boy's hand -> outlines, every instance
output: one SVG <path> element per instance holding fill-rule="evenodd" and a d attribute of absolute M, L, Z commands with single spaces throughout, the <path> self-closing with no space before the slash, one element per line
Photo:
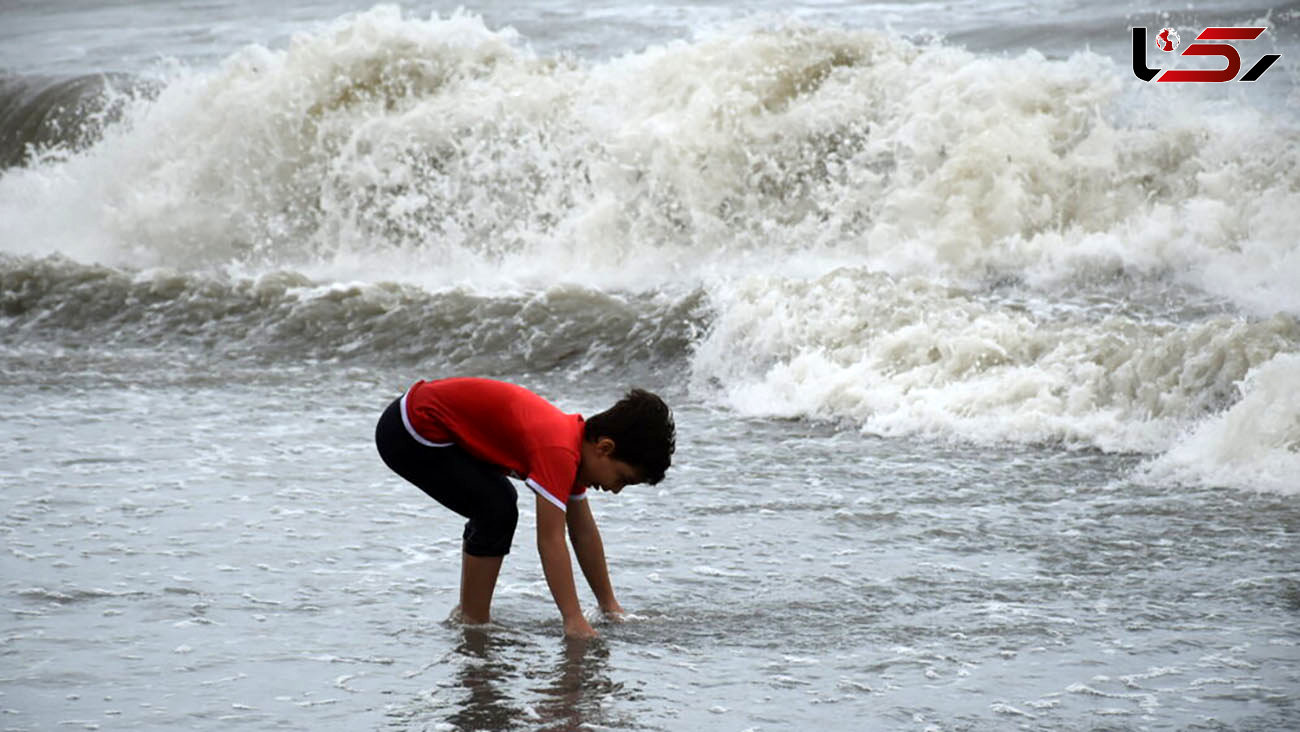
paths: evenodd
<path fill-rule="evenodd" d="M 566 638 L 584 640 L 594 638 L 598 635 L 594 628 L 593 628 L 584 617 L 579 614 L 575 617 L 564 621 L 564 630 Z"/>

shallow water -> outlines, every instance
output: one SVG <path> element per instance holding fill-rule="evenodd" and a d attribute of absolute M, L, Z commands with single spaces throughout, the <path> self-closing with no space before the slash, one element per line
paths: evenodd
<path fill-rule="evenodd" d="M 1047 448 L 984 449 L 862 435 L 808 423 L 749 419 L 695 406 L 675 393 L 683 460 L 668 483 L 595 499 L 616 588 L 632 618 L 622 625 L 598 624 L 603 637 L 589 646 L 566 645 L 531 543 L 532 505 L 525 500 L 521 528 L 498 587 L 493 627 L 466 630 L 444 622 L 457 594 L 460 521 L 383 469 L 368 442 L 374 419 L 403 377 L 378 370 L 321 366 L 212 373 L 195 365 L 165 386 L 137 377 L 86 377 L 80 386 L 30 373 L 5 385 L 4 465 L 23 466 L 4 479 L 5 708 L 8 728 L 600 729 L 1179 729 L 1281 729 L 1300 718 L 1297 696 L 1300 592 L 1295 573 L 1300 509 L 1280 495 L 1142 486 L 1129 479 L 1140 458 Z M 566 406 L 589 411 L 607 401 L 608 383 L 567 384 L 541 381 L 539 389 L 566 388 Z"/>

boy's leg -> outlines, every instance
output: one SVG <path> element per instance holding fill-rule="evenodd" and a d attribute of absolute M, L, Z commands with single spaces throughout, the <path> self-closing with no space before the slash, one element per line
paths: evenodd
<path fill-rule="evenodd" d="M 477 515 L 466 523 L 463 538 L 460 601 L 462 619 L 464 623 L 477 624 L 490 622 L 490 607 L 496 582 L 505 556 L 509 551 L 518 520 L 517 497 L 513 485 L 501 475 L 493 475 L 494 480 L 482 483 L 475 496 Z"/>
<path fill-rule="evenodd" d="M 495 584 L 505 555 L 509 552 L 518 519 L 517 493 L 513 485 L 498 468 L 472 457 L 457 446 L 434 447 L 418 444 L 408 433 L 401 418 L 400 400 L 396 400 L 386 410 L 376 427 L 376 443 L 383 461 L 394 471 L 446 507 L 469 519 L 464 529 L 460 598 L 460 614 L 463 621 L 472 624 L 487 623 L 490 618 L 490 606 Z"/>
<path fill-rule="evenodd" d="M 505 555 L 509 552 L 518 520 L 517 493 L 510 481 L 486 464 L 480 462 L 477 467 L 481 474 L 474 482 L 474 516 L 466 522 L 463 534 L 460 603 L 463 622 L 470 624 L 487 623 L 490 619 L 490 608 L 495 586 Z"/>
<path fill-rule="evenodd" d="M 499 572 L 503 562 L 504 556 L 486 557 L 476 556 L 463 552 L 460 593 L 460 605 L 462 621 L 468 624 L 482 624 L 490 621 L 490 606 Z"/>

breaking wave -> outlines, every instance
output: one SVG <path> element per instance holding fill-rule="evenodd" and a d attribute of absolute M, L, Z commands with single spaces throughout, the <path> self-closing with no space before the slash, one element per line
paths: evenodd
<path fill-rule="evenodd" d="M 335 360 L 395 364 L 436 364 L 466 372 L 499 374 L 566 369 L 662 367 L 682 359 L 702 326 L 701 294 L 692 292 L 679 299 L 614 293 L 563 286 L 528 295 L 488 296 L 462 290 L 431 293 L 413 286 L 390 283 L 319 283 L 290 271 L 271 272 L 251 279 L 163 270 L 135 272 L 55 258 L 36 260 L 0 257 L 0 311 L 8 322 L 3 343 L 37 340 L 53 333 L 65 342 L 100 348 L 166 346 L 199 348 L 226 358 Z"/>
<path fill-rule="evenodd" d="M 1234 453 L 1266 473 L 1295 459 L 1296 401 L 1260 396 L 1300 391 L 1293 360 L 1300 347 L 1300 242 L 1293 219 L 1300 206 L 1300 138 L 1291 121 L 1228 99 L 1193 118 L 1167 115 L 1183 91 L 1135 86 L 1126 70 L 1089 52 L 1054 61 L 1032 51 L 1008 59 L 878 34 L 790 23 L 740 28 L 599 62 L 535 55 L 512 32 L 491 30 L 469 13 L 418 20 L 381 7 L 296 38 L 285 51 L 248 46 L 215 69 L 175 69 L 158 85 L 113 93 L 112 115 L 87 138 L 51 138 L 0 177 L 5 343 L 88 338 L 183 345 L 278 358 L 378 358 L 499 375 L 527 369 L 653 368 L 686 370 L 695 394 L 746 414 L 833 419 L 877 433 L 983 441 L 1046 442 L 1153 454 L 1168 479 L 1228 481 Z M 1237 451 L 1240 421 L 1270 430 L 1257 451 Z"/>

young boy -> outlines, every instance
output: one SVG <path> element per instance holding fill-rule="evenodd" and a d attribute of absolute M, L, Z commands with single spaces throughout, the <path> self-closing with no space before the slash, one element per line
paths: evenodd
<path fill-rule="evenodd" d="M 489 623 L 491 599 L 501 564 L 511 545 L 518 518 L 516 490 L 506 474 L 523 480 L 536 494 L 537 542 L 545 577 L 563 618 L 566 637 L 589 638 L 596 635 L 580 609 L 565 537 L 566 527 L 581 569 L 605 614 L 622 614 L 610 582 L 601 537 L 586 498 L 590 485 L 617 494 L 627 485 L 661 482 L 675 448 L 675 428 L 670 408 L 656 395 L 636 388 L 611 408 L 586 420 L 576 414 L 567 414 L 522 386 L 481 378 L 453 378 L 418 382 L 385 410 L 376 427 L 376 442 L 381 458 L 393 471 L 468 520 L 464 528 L 459 611 L 464 623 Z"/>

